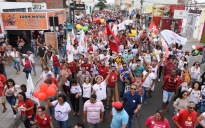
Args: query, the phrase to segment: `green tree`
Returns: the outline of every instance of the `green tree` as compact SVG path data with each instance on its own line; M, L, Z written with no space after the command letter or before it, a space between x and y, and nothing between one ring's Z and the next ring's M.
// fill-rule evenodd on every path
M100 1L101 2L97 2L99 3L95 6L98 7L100 8L100 10L104 10L102 9L106 8L106 6L104 2Z

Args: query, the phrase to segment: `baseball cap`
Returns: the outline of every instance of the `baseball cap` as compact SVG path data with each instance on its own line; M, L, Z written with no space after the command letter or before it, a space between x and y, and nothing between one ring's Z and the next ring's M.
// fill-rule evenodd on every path
M123 104L121 102L117 101L118 102L113 102L112 105L114 107L117 109L121 109L123 106Z
M118 54L122 56L122 53L120 53Z

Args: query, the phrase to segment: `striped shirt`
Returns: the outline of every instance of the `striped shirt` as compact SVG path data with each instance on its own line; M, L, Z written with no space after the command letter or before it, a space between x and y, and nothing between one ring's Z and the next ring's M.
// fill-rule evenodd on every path
M84 111L88 112L87 113L87 120L90 124L91 123L95 124L100 122L100 116L101 112L104 112L104 108L103 104L100 100L96 99L96 103L91 103L90 100L86 101L84 105Z
M177 77L173 78L173 77L170 76L172 75L166 75L164 79L165 83L164 87L162 88L165 90L169 92L174 92L176 88L176 84L178 87L179 83L179 78Z

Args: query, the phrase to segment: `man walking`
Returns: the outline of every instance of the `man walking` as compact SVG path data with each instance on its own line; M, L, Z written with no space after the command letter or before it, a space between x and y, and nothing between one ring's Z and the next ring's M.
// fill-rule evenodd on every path
M94 94L92 94L90 98L90 100L86 101L84 105L83 116L83 121L85 124L86 120L85 118L87 114L87 120L89 128L97 128L99 127L99 123L103 122L104 112L104 108L103 103L99 100L98 100L96 95Z
M111 126L109 127L114 128L126 128L128 122L128 118L129 118L127 113L123 108L123 104L121 102L117 101L118 102L113 102L112 105L113 107L109 117L109 121L111 122Z
M44 68L43 63L44 63L47 68L46 57L45 59L46 55L46 49L41 42L39 49L38 50L40 58L40 61L42 70L42 72Z
M132 84L130 90L131 91L129 91L123 95L122 103L124 104L124 108L127 113L129 116L129 118L128 123L126 128L131 128L135 115L136 113L137 115L139 108L140 110L141 104L141 96L137 93L136 89L137 91L137 88L135 84Z

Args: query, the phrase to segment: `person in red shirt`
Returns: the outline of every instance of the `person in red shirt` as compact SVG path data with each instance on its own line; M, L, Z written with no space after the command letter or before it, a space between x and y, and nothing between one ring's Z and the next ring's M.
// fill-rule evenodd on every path
M197 120L197 113L198 112L194 111L194 109L196 106L194 102L192 101L190 101L187 107L187 109L182 110L173 117L172 119L176 126L174 127L177 128L196 128Z
M26 73L26 77L28 80L29 72L31 74L32 65L33 65L32 61L28 59L28 55L24 55L25 59L24 58L21 62L21 64L24 68L24 70L22 70ZM26 69L26 70L25 71L25 69Z
M100 64L98 63L96 59L95 59L94 63L96 64L94 65L97 65L99 73L99 75L100 75L105 79L108 73L107 73L109 68L107 67L109 66L105 66L105 61L101 61Z
M107 89L107 104L106 108L109 108L109 104L110 98L111 100L113 96L115 91L115 86L118 78L118 74L116 72L116 67L114 66L111 67L112 72L110 73L110 77L108 78Z
M49 128L54 128L51 120L50 119L49 115L46 114L45 111L46 110L44 106L39 106L38 109L38 113L35 117L36 121L30 121L31 124L36 124L41 128L46 128L51 127Z
M6 78L3 74L2 70L0 70L0 99L1 99L4 87L5 87L6 83ZM3 112L8 109L6 107L5 105L5 102L2 102L2 106L4 107Z
M88 59L86 58L84 58L84 63L80 64L81 68L82 66L86 67L86 71L88 71L90 73L91 68L93 68L93 65L89 63L88 64Z
M57 86L58 86L58 82L57 82L56 78L52 77L52 75L51 74L47 74L47 76L45 77L47 77L44 81L45 84L46 82L46 80L49 79L51 80L51 83L56 85Z
M20 108L22 120L24 124L25 128L31 128L30 123L30 119L32 122L34 114L33 110L34 106L34 105L31 99L27 99L26 94L23 92L19 92L18 96L17 96L19 101L18 102L17 108L15 105L14 108L16 111L18 106L19 110Z
M60 65L59 56L55 53L53 53L53 57L52 55L51 59L54 70L55 78L60 72Z
M66 63L68 68L72 73L72 78L74 78L74 74L76 70L76 65L75 61L68 63L67 61Z
M163 77L165 77L167 75L171 74L171 72L174 68L175 70L175 66L174 62L173 57L170 56L168 59L168 63L167 63L163 66L162 73Z

